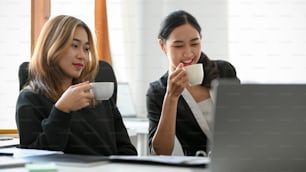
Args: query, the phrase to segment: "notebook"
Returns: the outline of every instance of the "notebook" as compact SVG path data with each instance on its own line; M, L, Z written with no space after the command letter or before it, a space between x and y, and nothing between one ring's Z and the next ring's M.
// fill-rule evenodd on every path
M215 95L214 121L212 145L211 163L209 167L209 172L271 172L278 171L295 172L306 171L306 84L238 84L234 82L221 80L214 83L213 88Z

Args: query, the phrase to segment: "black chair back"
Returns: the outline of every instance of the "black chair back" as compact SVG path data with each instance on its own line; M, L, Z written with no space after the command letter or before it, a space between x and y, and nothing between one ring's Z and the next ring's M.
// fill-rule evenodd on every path
M112 67L108 62L100 60L99 63L99 68L95 81L100 82L114 82L114 92L112 98L111 96L112 101L116 104L117 100L117 80L114 71ZM28 83L28 70L29 62L23 62L19 67L18 75L19 81L19 90L22 90L24 86L26 86Z

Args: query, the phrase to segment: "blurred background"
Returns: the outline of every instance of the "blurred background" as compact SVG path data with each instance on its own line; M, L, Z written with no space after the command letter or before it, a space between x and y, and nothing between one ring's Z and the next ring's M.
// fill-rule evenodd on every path
M176 9L183 9L194 15L201 25L203 38L202 42L203 50L211 59L224 59L232 63L236 68L238 76L243 83L251 82L264 83L305 83L306 63L306 54L305 50L306 44L306 0L261 0L257 1L251 0L130 0L106 0L109 42L112 64L119 82L128 82L131 93L132 103L135 108L137 117L146 117L145 96L149 83L159 78L168 68L167 58L160 50L157 41L157 35L161 20L170 12ZM31 1L17 0L0 0L0 56L2 60L0 64L0 73L1 77L0 92L1 101L0 106L0 129L16 129L15 120L15 104L19 92L18 69L20 64L24 61L29 61L31 54ZM61 14L73 15L83 20L92 28L92 32L95 33L95 0L50 0L50 17Z

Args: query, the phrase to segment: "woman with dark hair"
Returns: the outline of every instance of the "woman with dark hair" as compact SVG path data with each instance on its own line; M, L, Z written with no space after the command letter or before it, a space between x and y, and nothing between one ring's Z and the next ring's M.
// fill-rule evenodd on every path
M121 114L115 104L110 100L105 100L101 101L95 100L93 93L90 92L91 86L89 82L94 81L99 65L93 37L88 26L83 21L71 16L61 15L55 17L47 22L42 29L32 57L29 66L29 81L27 86L22 89L17 100L16 111L16 119L20 140L20 148L26 148L43 149L61 151L66 153L100 155L136 155L137 153L135 148L132 144L122 120Z
M149 122L149 146L151 151L157 154L172 155L176 136L181 145L184 155L191 156L201 153L207 154L208 148L207 144L211 133L211 117L210 115L213 103L210 91L212 80L219 78L237 78L235 68L229 62L221 60L211 60L201 51L201 28L197 21L192 15L182 10L178 10L171 13L162 21L158 37L160 48L168 58L169 64L169 70L158 80L151 83L146 95L147 99L147 107ZM204 77L201 85L189 86L189 80L183 66L191 65L197 63L203 63Z

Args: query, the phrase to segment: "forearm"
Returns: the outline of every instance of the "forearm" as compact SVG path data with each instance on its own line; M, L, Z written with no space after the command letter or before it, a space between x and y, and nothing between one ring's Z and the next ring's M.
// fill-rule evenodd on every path
M171 155L174 147L175 136L176 120L177 107L178 97L174 97L166 94L164 99L163 104L160 120L156 131L153 137L152 143L153 147L154 150L156 154Z
M71 114L66 113L59 110L54 107L53 107L48 118L42 121L42 125L43 131L48 139L49 147L53 149L54 150L64 150L68 141L70 130L70 124Z

